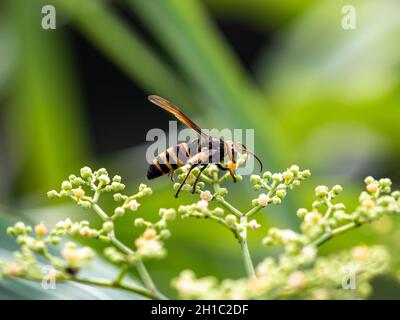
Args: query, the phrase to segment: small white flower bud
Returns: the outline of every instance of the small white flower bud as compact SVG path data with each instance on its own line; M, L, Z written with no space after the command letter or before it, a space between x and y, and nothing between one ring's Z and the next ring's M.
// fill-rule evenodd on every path
M208 201L202 200L201 200L197 202L197 205L196 205L199 210L202 211L208 208Z
M136 200L131 200L129 203L130 210L135 211L137 211L140 205Z
M281 182L283 179L282 175L280 173L276 173L272 175L272 177L273 181L277 182Z
M257 200L259 205L263 206L264 207L268 205L270 201L270 199L267 195L263 193L264 194L260 194Z

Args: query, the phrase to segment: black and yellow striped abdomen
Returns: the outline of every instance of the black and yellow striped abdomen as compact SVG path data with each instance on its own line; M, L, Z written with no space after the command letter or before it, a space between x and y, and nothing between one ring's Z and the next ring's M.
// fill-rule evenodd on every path
M147 172L147 179L153 179L166 174L172 173L176 169L186 164L188 159L198 150L193 150L192 141L189 145L186 143L182 143L168 149L157 156L150 165Z

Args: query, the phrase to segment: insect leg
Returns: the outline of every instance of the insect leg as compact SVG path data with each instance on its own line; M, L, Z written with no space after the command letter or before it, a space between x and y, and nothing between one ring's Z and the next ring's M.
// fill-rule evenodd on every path
M192 165L189 170L187 174L181 184L175 195L176 199L177 198L180 192L188 177L193 169L199 165L199 163L196 163Z
M218 164L220 163L216 164L218 168L224 171L228 171L233 179L233 180L236 184L237 181L235 176L230 168L224 167L220 164Z
M194 195L196 188L196 186L198 182L203 171L207 168L208 164L204 164L200 170L200 171L197 177L196 178L196 179L193 186L192 192Z

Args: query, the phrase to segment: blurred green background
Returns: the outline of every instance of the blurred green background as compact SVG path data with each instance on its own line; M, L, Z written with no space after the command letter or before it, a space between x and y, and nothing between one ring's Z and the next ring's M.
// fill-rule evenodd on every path
M146 99L147 94L158 94L175 102L205 128L255 128L255 148L268 170L283 170L294 163L312 171L313 177L289 195L284 205L261 213L257 218L264 226L249 239L254 260L258 262L267 254L275 254L260 246L260 240L270 225L298 228L295 208L311 205L316 184L341 184L345 187L344 200L349 208L355 205L365 176L390 177L398 188L400 180L398 165L400 158L400 2L396 0L323 1L257 0L125 0L121 1L91 0L5 0L0 3L0 196L1 256L7 255L15 247L5 234L6 225L19 218L34 222L42 220L49 224L67 216L99 222L88 213L66 203L48 201L44 194L82 166L106 167L111 174L120 174L132 191L144 180L147 166L145 156L147 131L152 128L168 128L169 116L149 104ZM165 260L147 262L148 267L161 289L172 295L169 281L182 270L191 267L199 276L240 277L244 272L238 245L230 234L210 221L176 220L171 227L173 235L167 244L168 255ZM321 249L323 254L360 244L386 243L393 254L392 275L374 282L374 298L398 298L400 225L393 218L374 226L368 226L332 241ZM159 207L173 207L193 201L187 194L175 200L169 179L161 178L147 183L155 190L154 196L143 201L139 215L155 218ZM246 183L230 186L232 202L240 208L248 208L255 195ZM23 285L7 284L0 284L0 297L39 297L45 294L39 290L34 294ZM125 243L131 244L140 231L132 227L136 214L124 217L118 227L118 234ZM57 30L44 30L41 26L43 4L53 4L57 11ZM356 9L356 30L344 30L341 25L342 6L351 3ZM65 290L57 298L77 298L75 290Z

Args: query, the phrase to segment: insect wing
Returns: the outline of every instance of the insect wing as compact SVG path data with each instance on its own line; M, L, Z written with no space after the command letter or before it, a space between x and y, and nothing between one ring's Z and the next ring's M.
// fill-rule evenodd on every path
M174 115L176 118L187 126L191 128L204 137L208 139L210 137L202 131L200 127L191 120L184 114L181 112L179 108L167 100L159 96L155 95L150 95L148 98L149 101L167 111Z

